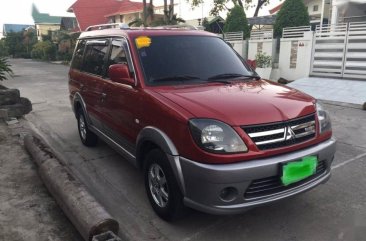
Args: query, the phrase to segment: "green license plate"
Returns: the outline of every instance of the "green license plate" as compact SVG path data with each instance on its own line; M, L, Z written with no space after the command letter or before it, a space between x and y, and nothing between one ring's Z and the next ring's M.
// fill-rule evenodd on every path
M288 164L283 165L282 170L283 176L282 174L281 180L284 185L287 186L291 184L302 180L314 174L315 174L318 161L316 156L308 156L303 158L299 161L287 163Z

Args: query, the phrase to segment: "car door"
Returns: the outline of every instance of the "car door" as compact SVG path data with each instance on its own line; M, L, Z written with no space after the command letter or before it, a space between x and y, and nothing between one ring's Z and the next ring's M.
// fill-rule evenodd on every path
M105 76L106 70L107 53L109 52L109 45L110 39L92 39L87 41L85 50L83 63L81 77L84 80L81 89L81 94L86 105L87 113L93 126L101 130L103 129L103 119L101 115L100 106L102 102L104 97L102 92L104 87L105 82L102 77Z
M138 134L141 128L138 124L138 118L141 106L141 101L139 97L139 91L136 87L122 84L109 80L108 73L106 77L107 80L103 92L105 96L102 106L103 117L105 121L105 127L106 133L116 141L120 145L133 154L135 147L135 142ZM128 49L127 42L124 38L116 38L111 41L110 52L107 67L108 67L114 64L127 64L132 76L134 75L131 57Z

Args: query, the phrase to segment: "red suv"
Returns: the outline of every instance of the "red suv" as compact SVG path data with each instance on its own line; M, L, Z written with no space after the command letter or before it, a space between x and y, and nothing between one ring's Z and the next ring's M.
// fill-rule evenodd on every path
M99 138L106 142L134 165L143 170L147 195L154 211L165 220L170 220L180 214L185 206L213 214L228 214L239 213L251 207L282 199L308 190L328 180L335 151L335 141L332 137L331 123L328 114L315 99L297 90L260 78L230 46L218 36L202 31L171 27L130 29L125 27L103 29L102 25L98 31L91 28L80 36L74 54L69 74L70 100L77 119L81 141L85 146L95 146Z

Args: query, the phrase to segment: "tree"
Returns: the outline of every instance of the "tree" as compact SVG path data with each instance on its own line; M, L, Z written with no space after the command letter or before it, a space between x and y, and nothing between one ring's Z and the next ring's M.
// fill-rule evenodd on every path
M37 59L48 61L55 59L56 50L56 46L51 42L47 40L48 41L42 41L35 44L31 52L32 58Z
M301 0L286 0L283 5L278 14L277 15L276 21L274 27L274 33L275 37L281 37L282 35L283 28L287 27L291 27L306 26L310 25L310 19L309 14L305 5L303 1Z
M6 80L9 75L10 77L13 73L13 72L10 67L11 67L10 63L9 65L6 58L2 57L0 57L0 81Z
M37 39L36 32L34 29L30 28L25 30L24 29L23 36L23 44L25 48L27 57L30 57L30 53L33 46L33 45L37 43Z
M5 40L5 44L8 50L10 55L12 55L12 57L17 57L21 56L24 52L26 52L25 48L23 44L23 33L21 32L9 32L6 37Z
M1 39L0 42L0 57L4 57L9 55L9 54L8 48L5 43L5 39Z
M250 34L248 23L245 13L242 7L238 5L237 5L229 11L224 28L224 32L234 32L243 31L244 35L245 38L249 38Z

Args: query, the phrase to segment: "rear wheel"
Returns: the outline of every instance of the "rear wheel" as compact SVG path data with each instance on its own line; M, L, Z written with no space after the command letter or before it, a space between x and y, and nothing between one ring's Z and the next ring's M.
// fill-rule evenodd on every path
M165 153L158 149L154 149L147 154L145 160L144 172L145 184L146 191L151 205L154 210L158 216L167 221L171 221L181 216L184 212L183 197L181 193L180 189L176 180Z
M89 130L84 113L80 108L77 115L79 136L81 140L84 145L89 147L96 146L97 142L98 142L98 138L94 133Z

